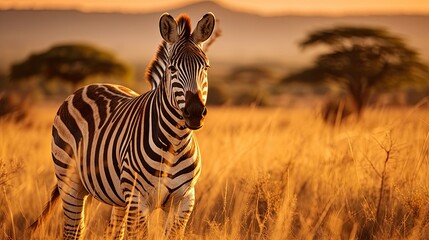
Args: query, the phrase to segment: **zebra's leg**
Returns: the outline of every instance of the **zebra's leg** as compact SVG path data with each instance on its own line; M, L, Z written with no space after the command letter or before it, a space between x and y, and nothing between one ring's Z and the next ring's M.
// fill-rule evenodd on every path
M105 232L105 239L122 239L124 238L125 224L125 219L124 219L126 212L126 208L117 206L113 206L110 221L108 226Z
M127 235L127 239L147 239L148 233L148 226L149 210L146 198L145 200L138 192L131 197L127 200L128 204L126 211ZM127 196L127 194L124 195Z
M64 239L80 239L84 229L84 207L86 198L88 194L80 180L78 172L70 172L64 176L59 176L57 173L59 191L61 196L63 205L64 223L64 231L63 233Z
M177 206L174 206L174 198L172 203L165 207L170 207L170 209L164 209L164 211L173 211L173 218L169 219L168 224L166 230L166 235L168 239L183 239L186 225L192 212L194 206L195 200L195 191L193 187L178 204Z

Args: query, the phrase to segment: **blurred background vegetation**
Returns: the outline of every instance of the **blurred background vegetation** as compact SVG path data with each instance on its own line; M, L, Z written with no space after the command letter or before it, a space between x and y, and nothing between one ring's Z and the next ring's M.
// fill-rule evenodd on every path
M292 59L287 63L277 60L278 53L272 51L272 45L257 38L251 40L246 37L245 49L236 46L240 43L239 36L246 34L251 26L236 25L240 28L231 32L233 16L252 19L257 17L255 28L262 22L272 23L274 28L285 21L296 21L294 17L275 18L251 16L229 10L212 2L201 2L172 11L175 12L203 12L207 9L215 11L218 17L217 31L207 45L212 47L208 51L209 58L214 54L214 62L209 74L209 89L208 104L222 106L254 106L263 107L314 108L328 123L335 123L354 115L357 120L366 107L411 106L424 102L429 93L429 70L418 49L409 43L408 39L384 26L357 24L330 25L324 24L312 27L293 44L287 44L291 40L284 39L285 43L279 46L279 52L283 52L282 58L289 59L297 53L285 54L282 46L287 45L287 49L293 49L301 55L310 52L312 57L295 59L306 63L292 64ZM103 47L97 42L74 41L64 42L59 41L47 47L33 50L20 59L16 59L0 72L0 116L19 120L25 118L26 110L32 103L44 101L60 101L79 87L94 82L106 82L124 85L142 93L148 90L149 86L143 79L145 67L122 57L127 51L116 51ZM156 14L142 14L154 20L147 29L156 28ZM228 50L220 50L229 44L234 51L240 51L233 56L226 55ZM25 13L26 12L3 12L5 18ZM268 59L255 52L265 49L265 53L273 57ZM270 36L273 42L285 37L283 32L277 36ZM321 21L302 17L299 21ZM99 17L111 16L119 19L124 17L107 14ZM90 18L93 14L77 13ZM146 55L155 53L156 47L150 52L145 52ZM103 34L103 26L96 26ZM409 21L419 22L420 17ZM273 31L269 28L258 31ZM231 35L237 41L230 41ZM147 60L143 57L139 61L144 62ZM252 45L251 41L261 42ZM250 57L251 54L262 57Z
M328 122L333 123L354 114L358 117L366 107L393 105L415 105L429 96L429 71L427 65L420 59L419 54L402 39L383 29L349 26L343 26L327 29L320 29L310 33L298 46L304 49L318 45L326 45L328 50L315 57L313 66L295 71L285 75L281 73L280 67L262 63L257 65L240 65L233 67L225 73L210 73L210 82L208 105L249 106L269 107L274 106L286 107L319 106L324 119ZM135 81L134 70L130 65L120 59L113 53L94 45L78 43L72 43L53 46L46 50L29 54L27 58L11 65L8 73L0 73L0 117L7 117L19 121L25 117L27 108L35 101L52 100L61 100L81 86L95 82L106 82L120 84L145 92L148 86L140 81Z

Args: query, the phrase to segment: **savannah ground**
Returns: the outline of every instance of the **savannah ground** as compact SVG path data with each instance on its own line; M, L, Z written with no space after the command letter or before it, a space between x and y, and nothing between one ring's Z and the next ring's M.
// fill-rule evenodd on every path
M359 122L351 121L336 127L326 126L314 109L256 108L220 108L210 107L205 127L197 133L203 160L203 171L196 188L196 205L186 231L185 239L418 239L429 239L429 112L427 108L417 106L412 108L389 108L367 109ZM0 121L0 181L1 185L0 204L0 239L30 239L27 227L41 212L55 183L52 161L50 157L50 142L51 124L59 103L34 107L27 120L20 123ZM109 216L109 207L93 199L88 204L86 215L87 230L85 239L101 239ZM50 219L34 234L33 239L59 239L62 231L62 217L59 204ZM151 239L160 239L162 225L159 211L151 216Z

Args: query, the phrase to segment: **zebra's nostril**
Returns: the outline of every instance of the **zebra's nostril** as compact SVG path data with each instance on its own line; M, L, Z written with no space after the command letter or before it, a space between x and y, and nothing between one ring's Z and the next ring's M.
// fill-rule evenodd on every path
M184 116L184 117L189 118L190 116L190 114L187 108L185 108L183 112Z
M207 109L208 108L204 107L202 114L203 117L207 115Z

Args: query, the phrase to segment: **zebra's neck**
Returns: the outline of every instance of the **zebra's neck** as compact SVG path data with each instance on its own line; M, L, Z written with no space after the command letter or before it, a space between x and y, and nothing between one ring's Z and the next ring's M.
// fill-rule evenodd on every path
M153 90L157 88L160 84L164 76L166 68L167 68L168 55L168 51L166 41L162 42L158 49L157 53L149 65L146 71L146 79L151 85L151 89Z
M169 86L164 86L165 81L164 80L166 68L168 67L168 50L166 42L164 42L160 45L156 55L147 69L146 78L151 85L152 89L155 93L153 96L156 107L153 112L157 114L158 121L158 125L154 126L157 130L159 138L166 144L171 144L171 147L176 148L180 148L184 143L188 141L192 134L192 131L185 126L185 122L181 114L181 111L172 105L166 93L165 88Z
M154 90L149 104L151 105L149 112L153 116L150 116L152 124L151 128L152 136L159 140L162 149L167 152L174 154L178 152L189 144L189 141L193 134L191 130L185 126L185 122L179 110L172 106L169 102L166 94L163 90L163 82Z

